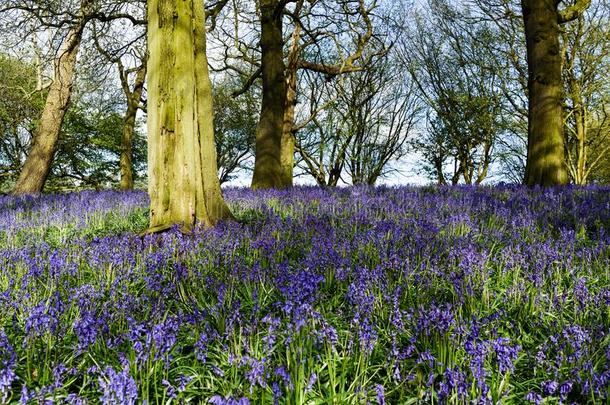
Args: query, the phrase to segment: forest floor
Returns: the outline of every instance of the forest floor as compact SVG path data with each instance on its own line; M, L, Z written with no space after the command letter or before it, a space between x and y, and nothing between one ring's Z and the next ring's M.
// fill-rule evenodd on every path
M610 397L610 188L531 189L509 186L490 188L297 188L287 191L226 190L225 196L238 220L188 234L172 231L159 235L138 236L148 223L147 198L144 193L86 192L36 197L0 197L0 403L115 403L327 404L494 403L606 403Z

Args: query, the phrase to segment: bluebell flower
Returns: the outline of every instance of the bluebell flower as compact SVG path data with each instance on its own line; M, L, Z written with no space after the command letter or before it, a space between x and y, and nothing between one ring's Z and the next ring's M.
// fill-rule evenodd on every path
M100 399L101 402L106 405L118 404L135 405L138 398L138 392L136 384L133 378L130 376L128 367L124 367L119 373L113 367L106 367L103 374L99 376L98 381L102 395Z
M277 381L274 381L271 386L272 391L273 395L274 405L279 405L279 401L282 397L283 395L282 390L280 386Z
M21 389L20 402L19 400L20 405L25 405L32 401L36 398L36 396L35 392L28 390L27 386L24 384ZM3 403L6 399L7 398L3 398Z
M510 338L499 338L492 342L492 346L495 352L497 360L498 360L500 373L504 374L505 373L514 371L514 362L518 356L520 350L520 346L510 346Z
M583 277L579 277L576 282L573 291L576 302L580 311L584 311L591 298L589 291L586 285L586 279Z
M0 392L2 403L6 402L8 396L11 392L13 383L17 378L14 369L16 365L17 361L16 355L13 347L10 343L8 337L4 331L5 330L0 329Z
M10 393L13 391L12 386L14 381L16 381L17 377L12 367L7 368L0 369L0 392L2 400L2 403L5 403Z
M182 374L179 374L176 379L178 392L183 392L185 391L188 384L193 380L193 376L186 376Z
M542 403L543 401L543 397L539 394L534 392L530 392L525 396L525 400L531 402L532 402L537 405L543 404Z
M379 405L385 405L386 403L385 398L385 394L383 386L379 384L378 383L375 387L375 389L377 396L377 400Z
M226 398L219 395L216 395L209 399L208 403L209 403L213 405L250 405L250 401L247 398L243 397L239 399L230 398Z
M280 378L283 382L285 387L290 388L288 389L292 388L292 383L291 379L290 374L286 369L284 366L279 366L281 367L276 368L275 373L276 376Z
M305 392L310 392L312 389L318 378L316 373L312 373L309 378L308 381L307 385L305 389Z
M100 332L104 324L103 320L99 318L91 311L85 311L81 314L80 318L75 321L73 327L79 341L79 346L82 348L86 348L95 343Z
M43 300L32 309L26 321L25 328L25 333L31 337L36 337L48 332L53 334L57 331L59 324L59 318L63 312L63 304L57 292L48 300Z
M557 390L559 386L558 382L551 380L547 380L542 383L541 386L543 390L543 392L547 395L554 395Z
M569 381L566 381L560 385L559 390L560 396L562 400L566 399L568 394L572 391L573 383Z
M162 379L162 384L166 389L165 393L169 399L175 399L177 396L177 391L175 387L168 381L166 379Z
M65 403L71 405L87 405L89 402L84 398L79 397L77 394L71 393L72 394L68 394L64 400Z
M266 387L265 374L265 364L264 360L260 360L250 357L245 357L247 363L250 369L246 372L246 376L251 386L251 391L256 384L262 387Z

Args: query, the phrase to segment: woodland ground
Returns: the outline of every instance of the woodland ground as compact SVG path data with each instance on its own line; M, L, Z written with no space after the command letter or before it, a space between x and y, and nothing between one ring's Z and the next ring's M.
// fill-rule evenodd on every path
M176 231L141 238L138 233L148 225L147 197L144 193L90 192L20 198L0 196L0 403L144 403L282 404L437 403L606 403L610 395L610 188L531 189L505 186L493 188L351 188L328 190L314 188L261 192L239 189L226 190L225 196L239 221L185 235Z

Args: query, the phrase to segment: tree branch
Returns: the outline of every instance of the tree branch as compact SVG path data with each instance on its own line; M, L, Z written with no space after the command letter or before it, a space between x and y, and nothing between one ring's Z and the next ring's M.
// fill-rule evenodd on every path
M232 93L232 97L235 98L247 92L257 79L261 77L262 73L262 67L259 67L248 79L240 89Z
M563 24L577 19L584 14L584 13L591 4L591 0L577 0L574 4L562 10L558 10L558 23Z

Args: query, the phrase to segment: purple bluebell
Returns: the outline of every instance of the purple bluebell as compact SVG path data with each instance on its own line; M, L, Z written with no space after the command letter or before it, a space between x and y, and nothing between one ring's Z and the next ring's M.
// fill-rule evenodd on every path
M230 397L226 398L219 395L214 396L208 400L208 403L214 405L250 405L250 401L246 398L244 397L237 399L232 398Z
M520 351L520 346L517 345L515 346L510 345L510 338L499 338L492 342L492 347L495 353L499 366L500 373L504 374L508 372L512 372L514 369L514 363L517 358Z
M135 405L138 398L138 390L135 382L129 373L129 368L125 367L120 371L118 373L113 367L106 367L102 375L99 376L98 381L101 393L100 401L105 405L116 404Z

